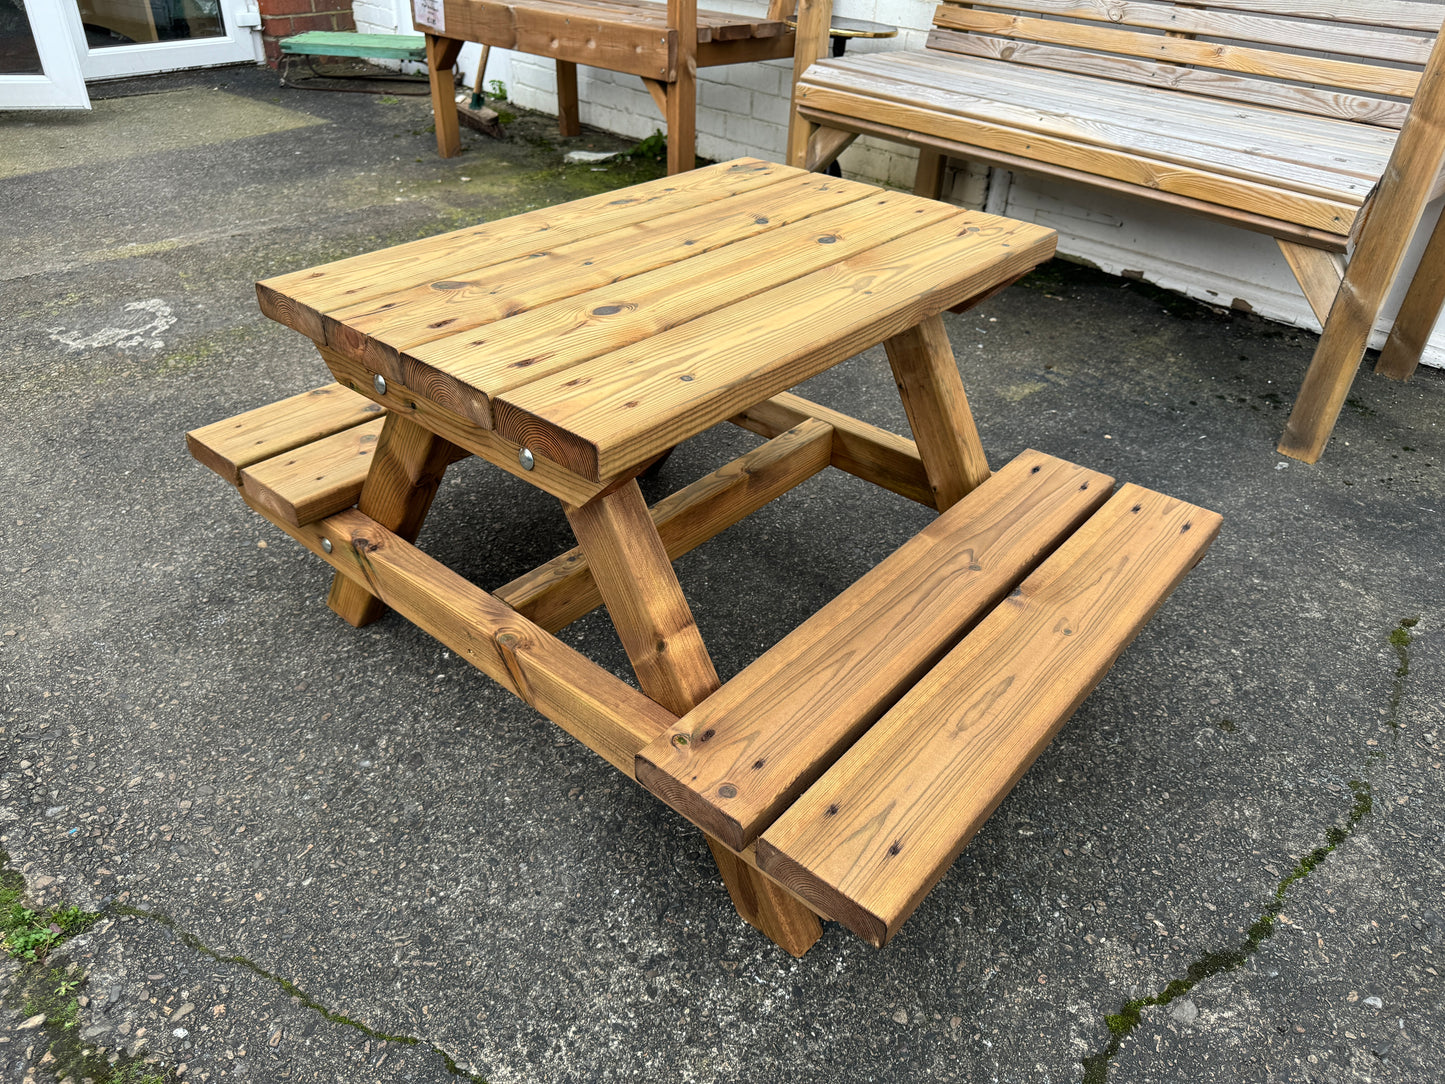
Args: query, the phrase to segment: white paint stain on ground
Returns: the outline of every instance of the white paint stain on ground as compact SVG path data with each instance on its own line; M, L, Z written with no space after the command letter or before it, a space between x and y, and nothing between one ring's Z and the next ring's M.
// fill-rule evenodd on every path
M127 303L124 307L124 321L121 325L108 327L89 335L59 327L48 329L51 339L65 344L74 350L114 347L126 348L145 346L151 349L162 349L165 343L159 336L177 321L169 305L159 298Z

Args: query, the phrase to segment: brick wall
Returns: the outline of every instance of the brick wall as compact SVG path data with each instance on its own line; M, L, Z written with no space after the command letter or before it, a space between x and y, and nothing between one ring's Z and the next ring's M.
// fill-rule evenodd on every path
M348 31L356 29L351 0L259 0L259 9L262 19L262 34L267 64L273 68L278 66L280 55L279 40L294 34L312 30L335 30Z

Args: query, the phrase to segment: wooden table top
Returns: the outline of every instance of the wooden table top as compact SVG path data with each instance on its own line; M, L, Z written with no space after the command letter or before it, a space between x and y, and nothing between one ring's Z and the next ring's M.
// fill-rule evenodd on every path
M943 310L988 293L1052 255L1054 231L879 188L752 159L742 159L277 277L256 284L264 313L477 430L490 430L594 483L616 477L680 442Z

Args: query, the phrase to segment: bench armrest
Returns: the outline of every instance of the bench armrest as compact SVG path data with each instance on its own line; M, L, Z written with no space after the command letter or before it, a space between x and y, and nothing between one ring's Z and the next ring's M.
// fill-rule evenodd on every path
M808 138L808 124L797 117L796 87L801 76L813 62L822 57L828 45L832 11L832 0L798 0L797 7L798 20L795 43L792 102L790 111L787 150L787 164L806 169L805 163Z

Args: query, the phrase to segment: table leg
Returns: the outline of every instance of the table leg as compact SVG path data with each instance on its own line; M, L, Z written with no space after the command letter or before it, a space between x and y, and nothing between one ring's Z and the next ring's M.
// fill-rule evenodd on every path
M463 42L428 33L425 37L428 72L439 157L453 157L460 153L460 133L455 99L456 89L452 71Z
M939 512L945 511L987 478L990 473L941 315L935 315L884 344L923 465L934 493Z
M681 716L718 688L719 680L635 479L579 507L563 505L644 692L672 712ZM821 936L821 923L816 915L797 899L744 862L725 845L709 836L707 841L739 915L794 956L800 956Z
M576 63L558 59L555 64L558 108L559 134L564 137L573 137L581 134L580 115Z
M388 413L358 502L359 511L411 543L416 539L447 465L466 453L401 413ZM355 581L338 573L333 580L328 600L329 607L355 627L361 627L378 619L386 611L383 603Z

